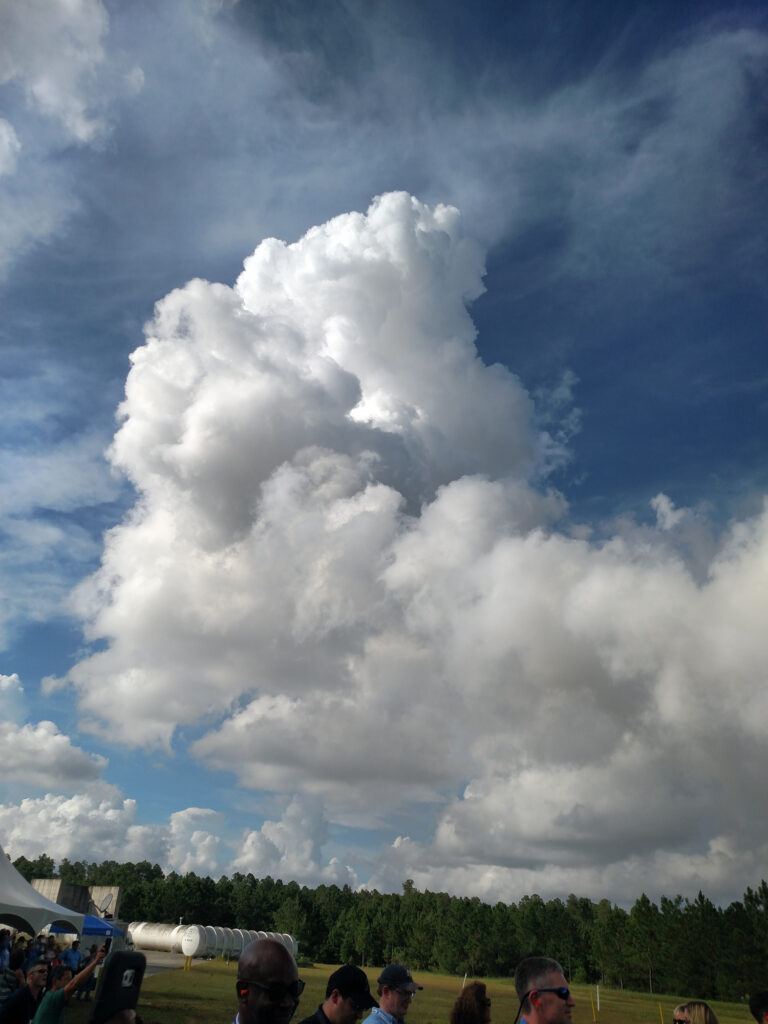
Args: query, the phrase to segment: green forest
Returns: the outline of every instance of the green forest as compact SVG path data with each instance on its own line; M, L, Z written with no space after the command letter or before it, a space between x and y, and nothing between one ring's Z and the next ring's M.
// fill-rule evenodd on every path
M62 861L58 866L45 854L32 861L22 856L13 863L24 877L58 877L73 884L121 886L120 916L123 921L179 922L288 932L298 939L302 958L323 963L355 962L370 967L393 961L405 962L413 969L483 977L510 976L519 960L528 955L549 955L561 961L569 980L649 992L684 993L698 999L740 1000L751 991L768 988L768 884L764 881L725 908L717 906L700 892L695 900L662 897L658 905L642 894L628 911L604 899L598 902L574 895L545 901L537 894L523 896L517 903L491 905L474 898L417 890L409 879L398 895L321 885L315 888L237 873L217 880L192 874L164 873L157 864L137 863Z

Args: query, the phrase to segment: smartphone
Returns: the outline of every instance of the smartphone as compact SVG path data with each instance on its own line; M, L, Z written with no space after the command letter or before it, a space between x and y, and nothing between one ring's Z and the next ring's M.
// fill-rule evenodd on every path
M146 964L145 955L136 951L117 950L104 960L98 982L90 1024L103 1024L121 1010L135 1010L138 1000Z
M109 952L111 947L112 941L112 936L106 938L104 942L103 947L105 951L105 957Z

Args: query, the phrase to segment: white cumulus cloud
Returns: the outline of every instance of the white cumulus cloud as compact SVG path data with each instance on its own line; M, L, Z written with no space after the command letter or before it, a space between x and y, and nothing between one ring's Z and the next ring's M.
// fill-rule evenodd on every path
M22 855L34 858L43 850L57 861L65 857L71 860L84 859L90 861L115 860L119 862L147 860L160 864L165 871L215 873L220 839L212 830L221 817L212 809L191 807L173 813L165 824L143 825L137 823L138 807L134 799L125 798L117 788L104 783L84 784L76 794L69 796L51 792L37 798L26 798L15 804L0 804L0 831L5 836L4 847L12 859Z
M3 780L6 790L22 785L27 792L31 789L45 789L52 786L69 791L80 789L83 785L99 779L107 763L105 758L88 753L76 745L52 721L42 720L32 723L27 720L34 708L26 696L18 672L8 675L0 675L0 741L8 754L3 773Z
M767 764L760 732L766 717L764 598L768 564L768 509L730 527L722 537L666 495L653 497L655 528L622 521L603 533L571 525L564 497L546 486L547 468L573 430L538 432L533 402L510 371L479 361L467 304L482 292L482 252L464 233L457 211L396 194L379 197L366 213L340 216L291 244L268 239L252 254L234 287L197 280L163 298L135 355L110 459L136 486L137 500L126 520L107 535L101 569L79 588L75 600L91 638L106 644L70 672L86 725L132 745L172 746L181 724L204 724L191 752L251 788L273 790L292 800L283 819L244 834L232 865L325 879L347 876L347 866L322 864L323 821L385 827L393 815L430 803L435 835L400 842L373 873L383 880L421 861L434 879L470 881L464 866L478 864L473 890L489 896L547 876L547 890L595 892L605 878L656 879L657 890L678 885L684 858L725 894L728 865L747 869L768 838L759 807ZM191 826L201 864L216 856L215 832L203 820Z
M0 738L5 749L11 752L3 774L5 783L24 783L27 787L44 788L54 783L57 788L71 790L98 778L106 766L106 759L98 755L89 754L72 743L69 737L61 733L53 722L43 720L33 724L18 725L8 722L0 723Z
M279 878L296 879L311 886L322 884L357 887L357 877L353 869L335 857L323 863L322 848L327 838L327 825L318 802L294 796L289 803L279 821L266 820L260 830L248 830L242 835L229 871L250 872L257 877L268 875Z

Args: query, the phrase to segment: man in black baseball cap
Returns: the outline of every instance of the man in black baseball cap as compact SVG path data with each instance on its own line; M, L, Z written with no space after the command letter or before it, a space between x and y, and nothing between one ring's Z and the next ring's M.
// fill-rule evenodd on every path
M358 967L351 965L344 965L334 972L329 978L326 990L326 999L311 1016L300 1022L300 1024L353 1024L361 1018L364 1011L378 1006L371 994L368 980L364 972Z
M380 1005L365 1019L364 1024L401 1024L417 991L423 989L413 979L408 969L400 964L393 963L385 967L379 976L377 991Z

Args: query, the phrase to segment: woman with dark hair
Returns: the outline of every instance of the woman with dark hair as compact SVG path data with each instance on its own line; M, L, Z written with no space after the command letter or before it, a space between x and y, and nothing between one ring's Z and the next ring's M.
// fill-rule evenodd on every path
M456 1000L450 1014L450 1024L490 1024L491 1018L491 1000L487 995L486 984L477 981L471 983L463 988Z

